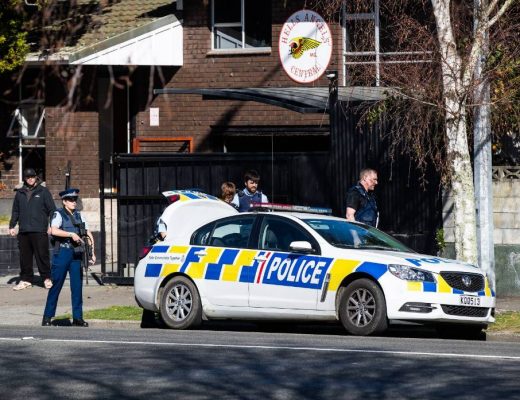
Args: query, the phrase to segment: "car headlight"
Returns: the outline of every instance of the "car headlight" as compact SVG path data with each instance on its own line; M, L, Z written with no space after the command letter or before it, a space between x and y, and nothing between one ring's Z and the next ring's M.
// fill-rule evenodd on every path
M392 274L400 279L411 281L431 282L435 282L433 274L429 272L409 266L396 264L389 264L388 269Z

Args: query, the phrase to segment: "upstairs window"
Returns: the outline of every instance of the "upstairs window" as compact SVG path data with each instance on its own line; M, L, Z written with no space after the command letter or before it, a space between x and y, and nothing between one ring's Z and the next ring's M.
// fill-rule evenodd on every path
M222 49L227 50L253 48L269 48L271 45L271 0L213 0L212 5L212 45L213 49Z

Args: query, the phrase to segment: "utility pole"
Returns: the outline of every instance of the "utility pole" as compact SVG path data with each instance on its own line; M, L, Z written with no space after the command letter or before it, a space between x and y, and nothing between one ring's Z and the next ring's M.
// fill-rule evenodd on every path
M474 119L474 180L476 204L478 261L480 266L487 274L491 287L495 290L495 263L493 234L494 230L493 215L492 159L492 142L490 112L490 88L489 81L483 77L483 73L489 48L489 37L486 31L482 48L481 57L477 63L475 74L475 81L478 85L475 90L476 105ZM474 0L474 30L476 31L479 23L486 23L481 18L481 10L487 7L487 0Z

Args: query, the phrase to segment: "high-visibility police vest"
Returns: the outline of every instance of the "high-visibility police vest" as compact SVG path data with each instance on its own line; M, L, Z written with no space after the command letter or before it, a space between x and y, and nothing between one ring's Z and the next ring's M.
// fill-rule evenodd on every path
M62 208L56 210L59 212L62 218L62 223L59 229L69 232L79 234L80 230L78 226L75 226L70 215L67 211ZM58 242L63 243L71 243L71 238L66 238L54 236L53 239ZM82 222L81 216L79 212L75 210L73 213L73 216L77 224Z
M374 196L369 194L361 185L356 185L353 189L358 191L365 200L365 204L356 211L354 216L355 220L375 227L377 226L378 212L376 201Z
M244 192L246 191L239 191L238 196L239 202L239 206L238 211L241 212L245 212L249 211L252 202L256 202L260 203L262 200L262 193L259 191L255 192L253 195L249 195Z

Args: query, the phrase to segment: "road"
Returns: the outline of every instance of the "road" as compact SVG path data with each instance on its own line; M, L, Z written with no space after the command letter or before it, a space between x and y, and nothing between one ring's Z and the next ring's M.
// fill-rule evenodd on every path
M425 399L488 399L493 398L508 399L519 398L520 346L512 342L446 340L424 337L351 337L332 327L314 331L310 329L261 331L224 324L214 324L192 331L174 331L162 329L101 329L65 327L0 327L0 379L1 399L210 399Z

